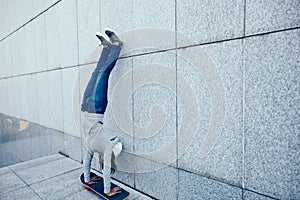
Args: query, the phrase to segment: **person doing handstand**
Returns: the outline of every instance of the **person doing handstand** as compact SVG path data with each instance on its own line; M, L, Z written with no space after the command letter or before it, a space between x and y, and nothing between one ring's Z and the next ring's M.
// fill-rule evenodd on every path
M113 30L105 30L105 34L109 37L110 41L106 40L104 36L97 32L96 35L101 42L103 49L96 67L93 72L84 92L81 106L81 110L83 115L83 143L87 150L83 162L84 181L88 184L94 184L98 180L91 180L90 177L91 163L94 153L99 153L100 170L103 170L104 189L104 193L110 196L120 193L120 187L111 188L111 179L110 175L114 172L115 166L112 169L112 162L114 166L114 162L115 156L113 152L113 147L119 142L119 138L117 136L110 139L105 136L103 126L103 119L108 102L107 98L108 86L108 82L110 74L116 64L118 58L123 44Z

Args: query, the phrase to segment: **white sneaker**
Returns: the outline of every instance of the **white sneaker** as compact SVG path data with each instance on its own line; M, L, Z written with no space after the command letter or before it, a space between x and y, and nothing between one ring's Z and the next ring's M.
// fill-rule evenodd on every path
M115 145L114 146L112 150L115 156L116 159L120 154L122 150L122 144L123 143L119 142Z

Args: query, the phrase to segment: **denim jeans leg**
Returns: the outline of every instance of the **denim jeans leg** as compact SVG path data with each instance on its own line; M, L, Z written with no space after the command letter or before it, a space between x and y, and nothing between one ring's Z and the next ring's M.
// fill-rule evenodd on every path
M99 73L99 72L103 66L104 67L110 52L111 47L109 46L105 46L102 51L101 56L100 56L96 67L92 74L90 79L86 87L83 97L82 105L81 110L84 111L88 111L87 107L92 107L86 104L93 103L88 99L92 96L96 83Z
M104 114L105 111L108 103L107 98L108 84L109 76L115 65L119 56L121 49L121 47L113 44L109 55L106 61L105 65L99 72L98 78L96 83L96 87L94 89L92 96L94 97L95 101L96 113Z

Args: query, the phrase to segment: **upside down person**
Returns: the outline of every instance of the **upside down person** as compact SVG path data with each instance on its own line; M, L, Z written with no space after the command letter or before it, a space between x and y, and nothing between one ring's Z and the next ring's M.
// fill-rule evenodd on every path
M98 180L92 179L91 181L90 177L91 163L94 153L99 153L100 168L103 172L104 188L104 193L109 196L119 193L121 188L116 187L111 190L111 174L116 169L114 161L116 156L112 149L117 146L122 147L118 137L108 138L104 135L103 122L104 115L108 102L107 98L108 86L108 82L110 74L116 64L118 58L123 44L113 30L106 30L105 33L110 40L106 40L104 36L99 33L96 33L97 38L100 40L103 47L101 54L96 67L93 72L84 92L81 106L81 110L83 114L83 143L87 150L83 163L84 181L88 184L94 184ZM103 160L104 165L101 164Z

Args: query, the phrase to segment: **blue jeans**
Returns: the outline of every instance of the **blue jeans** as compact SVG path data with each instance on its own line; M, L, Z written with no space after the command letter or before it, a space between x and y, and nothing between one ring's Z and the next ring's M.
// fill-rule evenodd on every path
M85 111L91 113L104 114L108 103L107 97L108 85L109 76L115 65L119 56L121 50L120 46L112 44L111 46L104 46L96 67L87 85L83 96L83 100L81 106L81 111Z

